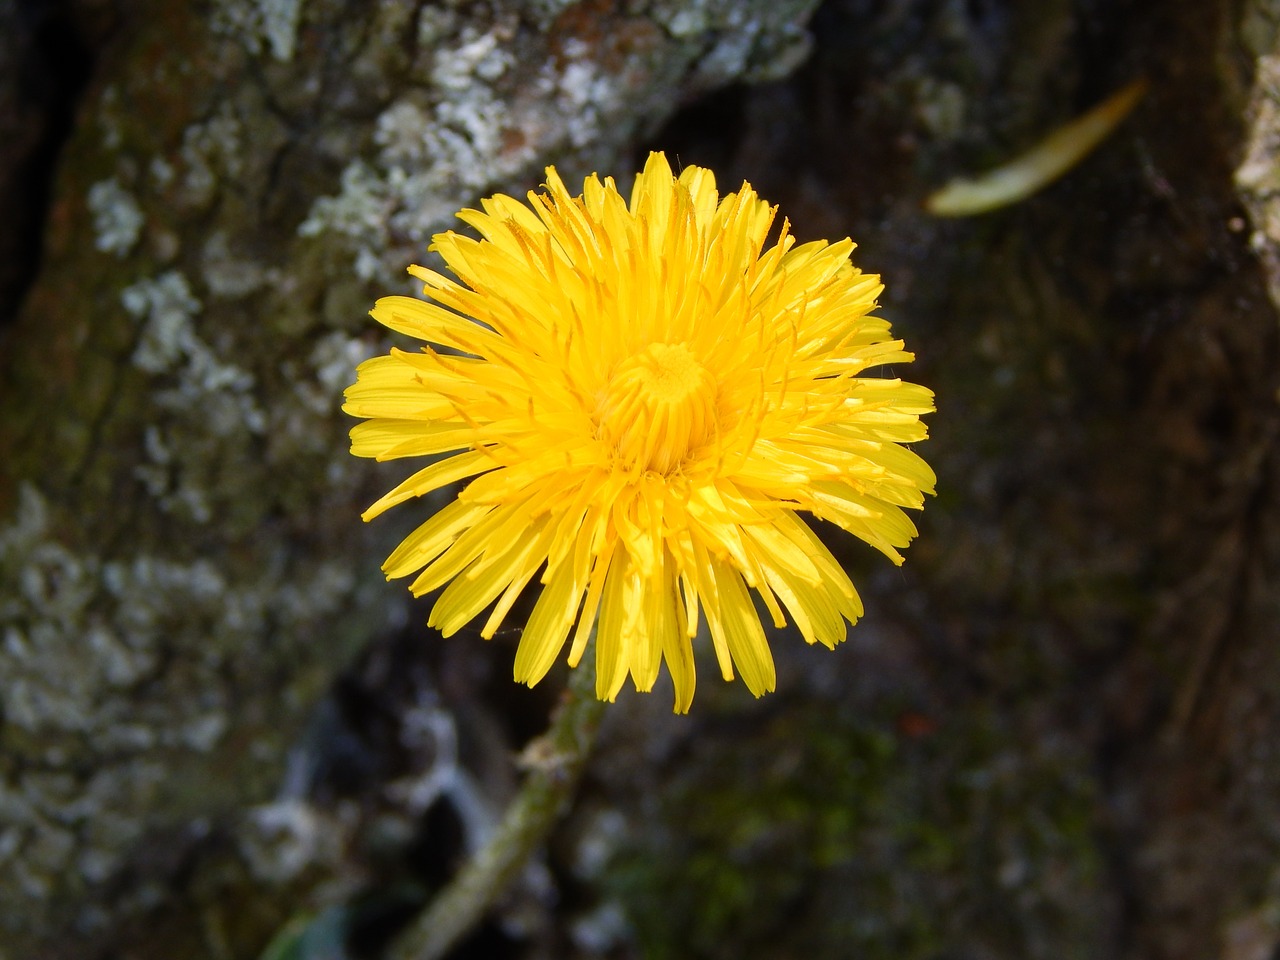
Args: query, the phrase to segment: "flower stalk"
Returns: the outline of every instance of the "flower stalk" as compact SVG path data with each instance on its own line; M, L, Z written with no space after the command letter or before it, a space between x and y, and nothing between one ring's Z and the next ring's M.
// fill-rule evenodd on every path
M593 664L585 663L571 671L566 690L553 715L548 731L528 746L523 755L530 769L525 781L493 835L429 905L396 940L387 954L388 960L439 960L483 919L484 915L522 870L569 805L576 790L606 704L595 697Z

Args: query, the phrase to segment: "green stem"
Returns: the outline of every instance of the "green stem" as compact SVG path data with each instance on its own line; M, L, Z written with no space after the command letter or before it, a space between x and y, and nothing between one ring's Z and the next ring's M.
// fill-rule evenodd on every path
M549 729L524 752L533 765L521 789L487 844L472 857L422 914L393 942L386 960L441 960L458 941L479 923L493 903L523 868L572 799L605 706L594 696L594 665L587 657L572 671L564 697L553 715Z

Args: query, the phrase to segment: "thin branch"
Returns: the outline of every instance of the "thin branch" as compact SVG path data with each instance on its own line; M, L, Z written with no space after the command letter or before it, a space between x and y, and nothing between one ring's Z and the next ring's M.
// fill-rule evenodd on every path
M570 803L603 714L604 704L594 696L594 660L587 658L572 672L564 697L553 716L548 731L532 743L523 755L531 767L525 782L491 839L460 871L423 913L398 937L387 954L387 960L439 960L479 923L500 895L518 875Z

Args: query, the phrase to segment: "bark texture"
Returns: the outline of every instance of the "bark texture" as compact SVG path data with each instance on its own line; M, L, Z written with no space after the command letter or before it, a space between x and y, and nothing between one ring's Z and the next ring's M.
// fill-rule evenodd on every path
M241 0L180 4L147 1L67 8L67 24L93 17L105 23L47 210L43 270L7 337L0 372L6 413L0 426L0 684L0 956L84 955L117 937L120 924L181 895L179 877L195 872L191 909L169 934L150 930L152 956L252 956L281 917L269 900L238 893L249 883L286 884L312 857L271 846L279 839L323 845L304 814L245 815L246 808L305 786L305 771L287 780L284 757L309 711L358 648L403 612L373 583L385 544L360 529L351 508L369 493L368 474L348 459L337 399L357 360L381 348L366 316L375 294L410 289L403 272L460 207L493 190L525 188L554 160L569 178L589 168L616 169L618 156L686 99L734 79L788 70L804 55L809 3L646 2L627 6L558 2L450 4L324 0Z

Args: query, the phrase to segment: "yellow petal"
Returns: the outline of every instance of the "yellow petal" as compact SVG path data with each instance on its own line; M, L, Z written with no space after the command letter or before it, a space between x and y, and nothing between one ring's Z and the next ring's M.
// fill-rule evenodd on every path
M476 451L442 459L418 471L370 506L361 516L366 522L393 506L413 498L422 496L439 488L495 466L491 457L484 451Z
M517 652L514 667L514 680L533 686L549 671L562 649L580 603L585 585L575 580L571 563L562 563L548 580L525 626Z
M719 617L733 662L747 687L757 697L774 690L776 682L774 663L759 619L740 575L730 567L713 560L712 567L718 590Z
M442 509L420 526L402 542L384 563L383 570L388 579L403 577L429 563L448 548L464 531L472 527L490 512L493 507L454 501Z
M627 613L625 602L627 579L635 575L626 561L625 552L607 573L600 605L600 615L596 639L596 695L603 700L614 701L626 677L630 665L627 647Z

